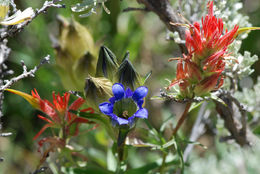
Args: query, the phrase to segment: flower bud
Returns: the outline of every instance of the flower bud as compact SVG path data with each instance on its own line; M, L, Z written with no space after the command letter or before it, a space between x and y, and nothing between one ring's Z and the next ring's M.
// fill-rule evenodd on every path
M86 54L77 61L75 63L73 68L73 72L76 77L75 79L78 85L77 90L78 90L82 91L85 82L84 81L85 78L89 76L87 75L94 75L94 74L96 70L96 57L88 52Z
M112 95L112 83L107 78L101 77L93 77L89 76L86 80L84 92L85 92L86 99L87 97L86 103L95 110L99 110L98 107L99 103L101 103L109 99Z
M129 52L127 52L124 57L123 61L118 69L117 75L118 77L118 82L122 83L123 85L131 88L132 90L139 86L140 86L140 76L132 64L129 59Z
M96 69L96 77L105 77L113 81L113 80L115 73L114 73L118 66L117 62L116 57L112 51L106 47L104 46L103 45L100 49L98 61Z
M87 28L79 23L73 19L70 19L69 21L65 18L61 16L57 16L60 23L59 34L59 43L62 50L65 51L72 56L71 59L76 60L80 59L82 57L88 52L91 54L96 55L96 49L95 51L94 41L91 34Z
M97 59L97 51L95 48L93 39L88 29L79 23L72 19L69 21L65 18L59 15L58 19L60 23L59 33L59 37L58 41L55 41L56 57L56 61L61 79L64 87L68 90L74 90L81 91L84 87L84 79L89 75L95 75Z

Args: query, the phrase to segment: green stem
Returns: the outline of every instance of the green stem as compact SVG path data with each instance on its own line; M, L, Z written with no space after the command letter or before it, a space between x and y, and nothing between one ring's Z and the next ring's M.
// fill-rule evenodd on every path
M160 174L163 174L164 173L164 169L166 161L166 156L167 158L168 153L164 152L163 153L162 163L160 169Z
M122 162L124 159L124 150L125 142L128 132L128 130L123 129L119 129L119 133L117 143L117 149L119 162Z
M124 163L125 157L124 150L125 146L125 142L127 135L129 131L130 130L124 129L119 129L119 131L117 143L117 148L118 162L116 174L123 174L125 170L124 167L125 169L125 161Z
M189 101L186 105L185 109L180 119L179 119L175 128L173 131L171 138L172 139L176 134L179 129L187 117L188 116L188 112L190 108L192 103L190 102Z

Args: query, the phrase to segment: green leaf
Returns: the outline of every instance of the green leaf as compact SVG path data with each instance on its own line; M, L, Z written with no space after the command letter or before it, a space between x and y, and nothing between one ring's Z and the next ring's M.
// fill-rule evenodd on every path
M127 138L126 141L126 145L130 145L136 147L148 147L155 148L157 149L161 147L162 146L160 146L156 144L146 143L141 140L142 139L134 138Z
M149 122L149 121L145 119L143 120L150 130L152 132L153 132L154 135L159 139L160 139L160 144L161 144L165 143L165 139L163 137L160 133L161 132L159 132L153 127L152 126Z
M107 152L107 169L110 171L116 171L117 165L117 161L113 153L111 148L109 148Z
M159 150L159 149L164 151L166 149L172 146L174 146L175 150L177 147L176 141L174 138L164 144L159 146L158 145L153 147L152 151L153 150Z
M144 85L148 79L149 79L152 74L152 71L151 71L145 75L142 79L141 81L141 85Z
M73 113L81 117L87 118L88 120L96 122L98 124L102 125L106 130L108 135L110 135L113 140L117 139L114 137L116 137L115 132L111 125L110 120L109 118L104 116L100 114L95 114L83 112L73 111L75 110L69 110L69 112Z
M186 140L182 140L184 143L196 145L200 146L205 149L207 149L207 146L204 145L199 142L194 141L190 141L185 139Z
M162 146L163 149L165 149L173 145L175 146L173 147L177 147L176 141L174 137L173 139L169 141Z
M154 162L153 163L145 164L147 165L137 168L128 170L125 174L145 174L152 170L157 168L159 167L158 163Z
M183 157L183 153L181 148L180 145L181 143L179 142L183 140L181 140L177 137L176 139L177 143L176 141L176 148L175 146L178 156L180 157L181 167L181 174L184 174L184 170L185 164Z
M133 169L131 169L125 172L125 174L147 174L147 173L152 171L153 170L157 169L162 165L158 162L153 162L149 163L141 167ZM172 167L174 165L179 165L179 161L175 160L173 160L164 164L166 165L164 166L170 166ZM154 173L156 172L151 172Z
M260 135L260 126L259 126L257 127L253 130L253 132L254 134L259 135Z
M165 99L160 96L153 96L149 99L154 100L163 100Z
M216 101L224 105L225 106L227 106L225 102L214 93L210 93L210 97L211 99Z
M150 147L160 149L162 143L160 137L158 137L158 134L155 134L154 131L153 131L146 129L137 127L135 130L129 133L127 138L126 141L126 145L130 145L136 147Z
M99 167L93 166L88 166L88 167L83 169L81 168L77 168L73 169L73 174L89 174L87 173L92 174L113 174L113 172L108 171Z
M189 110L189 112L190 112L195 109L199 107L204 101L200 101L202 102L195 103L193 102Z
M164 121L163 122L160 128L160 132L162 133L165 129L166 127L173 118L174 118L173 115L171 115Z

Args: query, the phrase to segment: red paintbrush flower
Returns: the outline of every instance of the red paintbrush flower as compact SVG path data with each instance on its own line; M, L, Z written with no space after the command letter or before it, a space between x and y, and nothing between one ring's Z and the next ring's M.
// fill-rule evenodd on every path
M223 22L221 18L215 18L213 10L213 1L208 3L208 14L202 20L202 27L197 21L193 25L189 25L189 29L186 33L186 46L188 50L188 55L184 55L184 58L176 58L170 59L170 61L178 59L177 68L177 77L171 83L168 88L169 89L175 85L179 84L180 92L182 97L191 98L195 96L202 96L213 90L217 89L222 86L223 82L223 77L221 74L225 67L225 58L228 54L227 53L227 48L234 40L238 32L238 27L236 24L231 31L227 31L223 32Z
M27 94L22 92L11 89L7 89L7 91L8 91L21 96L27 100L33 107L41 111L46 114L47 117L40 115L38 115L39 118L47 122L47 123L36 135L33 139L37 139L46 129L50 127L55 128L64 128L66 132L65 132L67 136L76 135L78 134L78 127L80 123L94 123L83 117L78 117L78 116L68 111L73 110L77 110L82 106L85 101L83 98L79 98L73 102L70 106L68 106L70 95L70 94L66 92L63 96L57 95L53 92L53 101L52 103L47 100L41 99L41 98L38 93L35 89L31 91L32 95ZM94 110L92 108L89 108L81 110L81 112L87 112L94 113ZM73 124L74 126L75 124L74 131L70 131Z

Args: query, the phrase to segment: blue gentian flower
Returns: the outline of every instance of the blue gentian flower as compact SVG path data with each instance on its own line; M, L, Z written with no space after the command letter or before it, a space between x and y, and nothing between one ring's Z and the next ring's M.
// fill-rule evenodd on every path
M137 118L141 118L145 119L148 118L148 111L144 108L142 106L144 102L143 98L147 95L148 91L148 88L144 86L139 87L133 92L129 87L125 90L123 85L120 83L115 83L112 87L112 91L114 95L114 96L109 99L109 102L105 102L100 104L99 107L100 111L106 115L110 116L113 125L129 125L131 128L133 124L136 117Z

